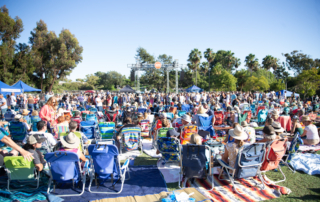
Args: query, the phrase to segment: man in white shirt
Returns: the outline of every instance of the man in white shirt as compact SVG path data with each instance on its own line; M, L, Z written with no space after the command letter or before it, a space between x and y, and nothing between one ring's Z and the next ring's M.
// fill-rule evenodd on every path
M36 134L43 135L47 140L48 141L41 143L45 146L47 146L54 147L52 146L56 145L57 141L53 136L51 133L47 133L46 131L47 129L47 125L45 121L42 120L37 123L37 127L38 131L33 131L28 134L23 141L24 144L26 144L27 140L30 135ZM46 144L48 143L49 145Z
M11 98L11 105L13 109L16 105L17 101L15 96L13 92L12 91Z
M99 93L95 99L96 105L96 106L98 110L99 111L103 111L102 105L102 101L100 97L100 95Z
M4 95L0 94L0 105L1 109L2 119L4 119L4 114L6 113L7 109L7 104L6 99L2 96Z

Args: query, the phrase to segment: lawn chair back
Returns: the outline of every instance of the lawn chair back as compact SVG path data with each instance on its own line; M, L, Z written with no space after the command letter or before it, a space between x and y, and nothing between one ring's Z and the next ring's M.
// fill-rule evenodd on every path
M145 113L147 109L145 108L139 108L138 107L137 112L140 113L144 114Z
M260 110L263 110L267 108L264 106L258 106L256 112L257 116L258 115Z
M258 114L258 122L260 123L264 123L266 121L268 113L268 110L264 109L262 110L260 110Z
M7 171L10 175L11 176L7 176L11 179L9 180L27 180L34 179L35 170L35 166L33 162L34 161L29 161L24 159L24 157L20 156L6 156L4 159L5 169L6 167Z
M118 112L116 111L107 110L105 111L106 115L106 118L107 122L117 122L117 120Z
M250 123L252 115L252 111L248 110L244 111L243 110L243 114L247 114L246 121L248 124Z
M180 153L179 140L175 138L167 137L162 137L157 139L157 146L159 151L162 155L162 158L165 162L170 161L179 161L180 159Z
M5 121L10 122L14 120L14 117L15 115L12 110L8 109L6 113L5 112L4 117Z
M149 120L143 120L140 122L141 130L143 132L149 132Z
M69 132L69 126L60 126L56 125L55 128L56 133L55 137L58 138L59 138L61 133L65 133Z
M246 113L240 114L242 113L238 114L239 116L239 123L243 123L241 122L246 121L248 113Z
M23 123L22 122L18 122L12 121L14 122L10 122L9 129L11 137L13 140L14 141L23 141L26 135L27 135L27 131Z
M266 149L265 150L266 146L265 143L253 143L255 144L246 145L242 146L239 150L235 165L235 175L234 177L239 179L244 178L252 177L256 176L264 160L265 153Z
M206 117L200 116L198 116L201 128L202 127L208 126L212 125L212 122L213 116Z
M123 128L121 131L123 138L123 148L128 151L134 150L138 149L141 139L141 128L139 127L129 127L127 128Z
M186 114L186 111L178 110L177 114L180 118L181 117L185 114Z
M251 104L251 106L250 106L252 114L256 114L256 105L255 104Z
M161 127L163 128L159 128L157 131L157 140L159 138L166 137L168 137L166 135L168 130L169 132L170 129L174 129L173 128L167 127Z
M215 119L215 125L222 125L223 124L224 116L223 112L221 111L215 111L214 113L216 121Z
M96 113L98 112L97 108L92 107L88 109L90 110L88 111Z
M242 106L242 110L245 111L250 110L250 108L251 108L249 104L243 104Z
M98 126L99 128L102 127L111 127L115 128L115 126L116 126L114 122L99 122Z
M182 111L189 112L190 110L190 105L188 104L183 104L181 107Z
M101 139L113 139L115 131L114 127L99 127L99 128Z
M86 117L86 119L84 120L94 122L96 123L94 124L98 123L98 119L96 115L94 114L87 114Z
M180 137L181 143L182 145L186 144L190 142L191 135L195 133L198 133L198 127L194 125L189 125L191 126L186 126L182 129Z
M94 139L95 137L95 126L96 122L92 121L82 121L80 124L80 131L89 139Z
M280 140L275 140L269 144L268 145L266 149L266 152L264 161L260 169L261 171L265 171L272 170L278 168L279 164L281 160L285 154L287 145L287 139L282 139Z
M166 112L168 113L165 113L165 117L169 120L172 120L174 117L174 113L170 112Z
M37 123L42 120L41 119L40 117L34 117L36 118L31 118L31 121L32 131L38 131L37 127Z
M185 144L187 145L182 145L183 149L182 150L183 154L182 163L183 171L183 175L187 178L199 178L203 179L207 177L206 166L206 157L205 152L206 146L204 145L199 145Z

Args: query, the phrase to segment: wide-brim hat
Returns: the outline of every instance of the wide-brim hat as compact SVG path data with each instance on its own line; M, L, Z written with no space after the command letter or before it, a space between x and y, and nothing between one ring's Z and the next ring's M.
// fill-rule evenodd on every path
M23 115L28 115L30 111L26 109L23 109L22 114Z
M275 132L282 132L280 133L284 132L284 129L282 128L280 123L278 122L273 122L271 126L273 127Z
M246 140L248 137L247 133L244 130L242 126L237 125L233 130L232 128L229 132L229 135L233 138L239 140Z
M19 120L23 117L19 114L18 114L17 115L16 114L14 118L15 120Z
M206 112L205 108L202 106L200 106L197 112L197 114L205 114Z
M249 126L248 125L247 121L242 121L241 124L242 128L243 127Z
M191 119L189 115L185 114L180 118L183 120L189 123L191 123Z
M275 116L279 116L279 112L276 110L274 110L270 113Z
M305 115L306 116L303 116L301 121L303 121L301 122L307 121L311 122L311 120L309 116Z
M61 137L61 143L64 147L72 149L77 148L79 147L80 141L80 140L74 133L70 132L66 137L65 135L62 139Z

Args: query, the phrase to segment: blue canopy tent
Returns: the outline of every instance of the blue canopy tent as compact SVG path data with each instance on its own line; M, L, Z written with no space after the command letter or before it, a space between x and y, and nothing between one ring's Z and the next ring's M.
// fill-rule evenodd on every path
M15 94L19 94L21 93L21 89L13 87L10 86L0 81L0 93L4 95L5 98L8 94L10 95L13 91Z
M286 90L280 90L282 91L280 91L282 95L283 95L285 91L286 91L286 97L291 97L291 96L293 92ZM296 97L298 97L301 96L297 93L296 92L294 96ZM280 93L276 92L276 96L277 95Z
M194 85L186 89L186 92L201 92L204 90Z
M22 92L32 92L37 91L41 92L41 90L39 89L34 88L29 86L22 81L20 79L18 82L13 85L12 86L12 87L21 89Z

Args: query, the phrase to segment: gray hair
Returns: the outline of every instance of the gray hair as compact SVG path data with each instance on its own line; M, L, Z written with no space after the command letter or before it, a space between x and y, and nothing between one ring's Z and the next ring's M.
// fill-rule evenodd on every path
M69 129L70 131L75 130L77 129L78 123L74 121L71 121L69 124Z
M275 134L269 135L263 134L264 139L269 140L267 141L272 141L276 139L277 135Z

